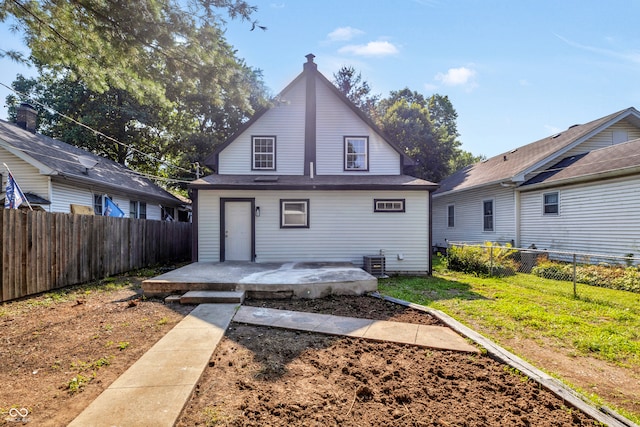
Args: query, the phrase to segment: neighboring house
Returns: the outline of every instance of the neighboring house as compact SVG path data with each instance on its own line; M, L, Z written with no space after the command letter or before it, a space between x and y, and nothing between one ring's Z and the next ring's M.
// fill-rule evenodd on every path
M4 201L7 176L7 172L2 163L6 164L34 209L41 209L48 212L79 213L102 215L105 205L105 197L109 197L124 213L126 217L156 220L167 219L167 214L175 219L179 217L179 211L185 209L185 203L150 181L120 164L57 140L35 133L35 110L23 104L18 111L18 124L0 120L0 170L3 192L0 197Z
M194 207L195 243L193 252L197 261L227 261L236 260L260 262L311 261L347 261L360 266L364 256L385 254L387 272L430 273L430 194L438 185L403 174L404 165L412 163L395 143L387 139L375 125L327 79L318 70L311 54L302 71L277 97L274 105L258 113L205 161L216 173L191 184Z
M476 242L510 242L519 247L528 247L533 244L540 249L598 253L606 253L619 256L640 252L640 149L640 112L633 108L624 110L582 125L575 125L562 132L499 155L463 169L445 179L433 197L434 247L444 247L451 241Z

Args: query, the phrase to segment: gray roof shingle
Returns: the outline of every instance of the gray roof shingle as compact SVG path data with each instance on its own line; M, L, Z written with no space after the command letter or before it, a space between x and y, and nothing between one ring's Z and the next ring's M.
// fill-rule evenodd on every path
M19 151L47 168L51 169L51 174L55 179L65 178L78 182L86 183L87 186L111 189L125 194L142 196L177 205L183 204L178 199L168 192L147 179L135 173L121 164L55 139L39 134L34 134L23 129L15 124L0 120L0 143L8 148ZM81 156L89 157L97 161L96 165L85 174L85 169L77 159Z
M589 180L598 179L604 175L614 173L618 175L640 173L640 138L627 142L596 150L583 154L566 158L551 167L547 170L525 182L520 188L537 184L557 184L568 181Z
M634 117L634 120L640 119L640 113L635 108L631 107L590 122L585 124L572 126L563 132L542 139L529 144L493 157L462 169L446 178L440 184L440 188L435 194L464 190L488 184L509 181L526 171L544 161L552 161L554 156L559 156L568 149L602 128L625 118Z

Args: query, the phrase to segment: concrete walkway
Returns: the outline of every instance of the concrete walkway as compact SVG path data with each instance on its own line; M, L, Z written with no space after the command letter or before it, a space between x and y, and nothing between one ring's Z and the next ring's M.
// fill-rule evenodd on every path
M116 380L69 425L73 427L103 427L122 426L157 427L174 425L232 319L237 322L250 324L284 328L394 342L466 352L478 352L478 349L447 327L420 325L272 309L242 306L235 304L202 304L197 307Z
M173 426L190 396L217 345L222 338L238 306L237 304L202 304L197 307L150 349L133 365L117 379L68 426L77 427L98 427L127 426L150 427Z
M307 331L312 332L361 338L379 341L386 341L432 348L476 353L480 350L469 343L462 337L448 327L412 324L329 315L245 306L241 306L234 318L234 322Z

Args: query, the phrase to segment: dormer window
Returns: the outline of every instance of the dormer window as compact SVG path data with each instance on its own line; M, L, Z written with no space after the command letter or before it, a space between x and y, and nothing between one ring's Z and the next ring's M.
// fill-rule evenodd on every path
M366 171L369 169L368 164L368 137L344 137L344 161L345 159L344 167L345 171Z
M276 140L275 136L254 136L252 139L252 170L276 170L276 161L275 157L276 149Z

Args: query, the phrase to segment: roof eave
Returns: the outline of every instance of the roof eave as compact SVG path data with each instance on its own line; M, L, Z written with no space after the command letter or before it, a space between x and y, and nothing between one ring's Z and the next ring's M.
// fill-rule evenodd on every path
M620 169L583 175L564 179L547 182L543 182L521 186L517 190L521 192L525 192L549 188L565 186L602 180L607 179L611 179L635 175L640 174L640 165L636 166Z
M149 192L132 189L131 187L109 184L104 182L104 181L87 177L68 174L58 174L54 181L63 182L73 182L81 184L89 184L101 189L117 191L118 192L127 195L135 195L147 199L153 199L160 200L177 205L182 205L185 203L168 193L165 195L150 194Z

